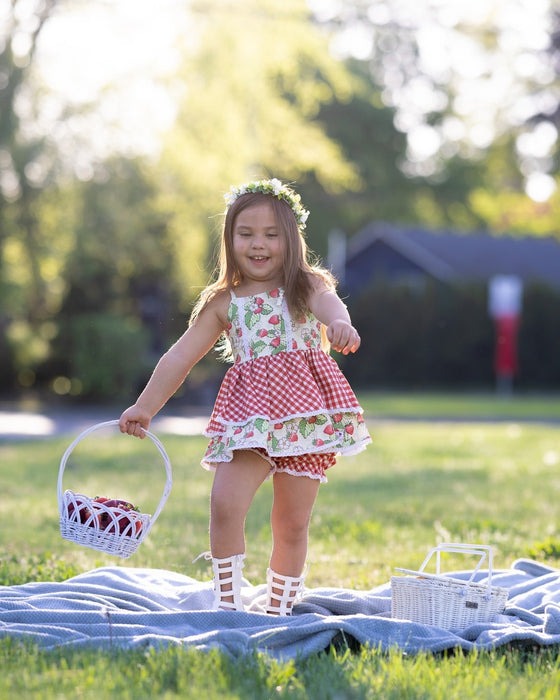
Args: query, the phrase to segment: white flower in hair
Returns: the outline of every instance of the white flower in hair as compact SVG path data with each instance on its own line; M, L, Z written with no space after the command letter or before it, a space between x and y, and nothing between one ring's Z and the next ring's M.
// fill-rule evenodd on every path
M226 203L226 212L236 199L243 194L252 193L260 193L274 196L287 202L291 208L296 219L300 233L304 234L305 226L310 212L301 205L301 198L299 194L276 178L268 180L253 181L240 186L231 186L229 192L223 195Z

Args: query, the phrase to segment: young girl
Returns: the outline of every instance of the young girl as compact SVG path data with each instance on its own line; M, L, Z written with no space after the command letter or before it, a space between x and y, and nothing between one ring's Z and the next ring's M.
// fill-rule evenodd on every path
M163 355L137 402L121 414L120 431L142 438L153 417L182 384L191 369L224 334L233 365L225 375L205 434L210 440L202 465L215 472L210 502L210 540L215 596L214 608L243 610L240 589L245 547L244 526L249 507L259 486L272 474L273 494L271 517L273 544L267 578L267 613L287 615L303 585L310 518L320 483L326 481L325 471L335 463L337 454L356 454L371 442L358 401L334 360L323 350L322 335L336 351L346 354L355 352L361 343L346 308L335 292L335 281L325 269L309 264L304 234L308 212L302 207L299 195L277 179L252 182L229 191L221 247L218 279L201 294L185 334Z

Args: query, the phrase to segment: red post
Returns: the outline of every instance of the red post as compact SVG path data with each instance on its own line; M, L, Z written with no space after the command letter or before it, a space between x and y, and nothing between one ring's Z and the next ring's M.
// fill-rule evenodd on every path
M494 368L496 376L503 379L507 382L511 383L518 370L517 341L517 335L519 324L519 316L509 315L495 317L495 327L496 331L495 340L495 349Z
M496 276L491 279L489 290L489 311L495 322L495 342L494 367L498 393L511 393L513 386L513 380L518 372L517 336L520 322L522 283L519 278L512 276Z

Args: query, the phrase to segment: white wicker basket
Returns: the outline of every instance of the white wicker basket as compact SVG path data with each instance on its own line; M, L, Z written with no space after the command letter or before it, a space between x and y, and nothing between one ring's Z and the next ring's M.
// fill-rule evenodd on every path
M149 431L145 431L146 436L152 441L163 459L166 472L166 482L160 502L153 516L120 508L109 508L87 496L68 490L62 491L63 476L68 459L79 442L92 432L105 427L118 425L117 419L94 425L84 431L69 445L62 458L60 464L57 489L61 536L65 539L93 549L124 558L130 557L147 535L158 517L169 495L172 484L172 475L171 466L167 453L158 438ZM102 518L105 524L101 528Z
M391 576L392 608L392 617L435 626L445 629L464 629L473 623L482 622L491 622L497 614L503 612L508 595L508 589L492 586L492 551L490 547L482 545L443 543L431 550L418 571L395 569L409 576ZM442 552L477 555L481 558L468 580L455 579L440 573L440 556ZM488 555L488 572L487 583L478 583L473 580ZM436 574L425 573L424 569L434 554L436 554Z

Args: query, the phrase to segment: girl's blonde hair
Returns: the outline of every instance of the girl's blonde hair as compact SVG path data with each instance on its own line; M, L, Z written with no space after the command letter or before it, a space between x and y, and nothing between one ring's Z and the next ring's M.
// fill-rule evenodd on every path
M221 292L234 290L243 282L241 272L236 264L233 249L233 236L236 218L245 209L267 202L272 208L279 231L285 238L283 269L284 273L284 292L288 307L294 318L299 318L308 312L308 299L311 293L314 279L321 279L331 291L336 289L336 280L330 272L316 263L310 260L310 252L296 220L293 210L287 202L272 195L259 192L251 192L239 196L231 203L226 212L220 248L216 281L204 289L195 305L190 320L191 325L204 307Z

